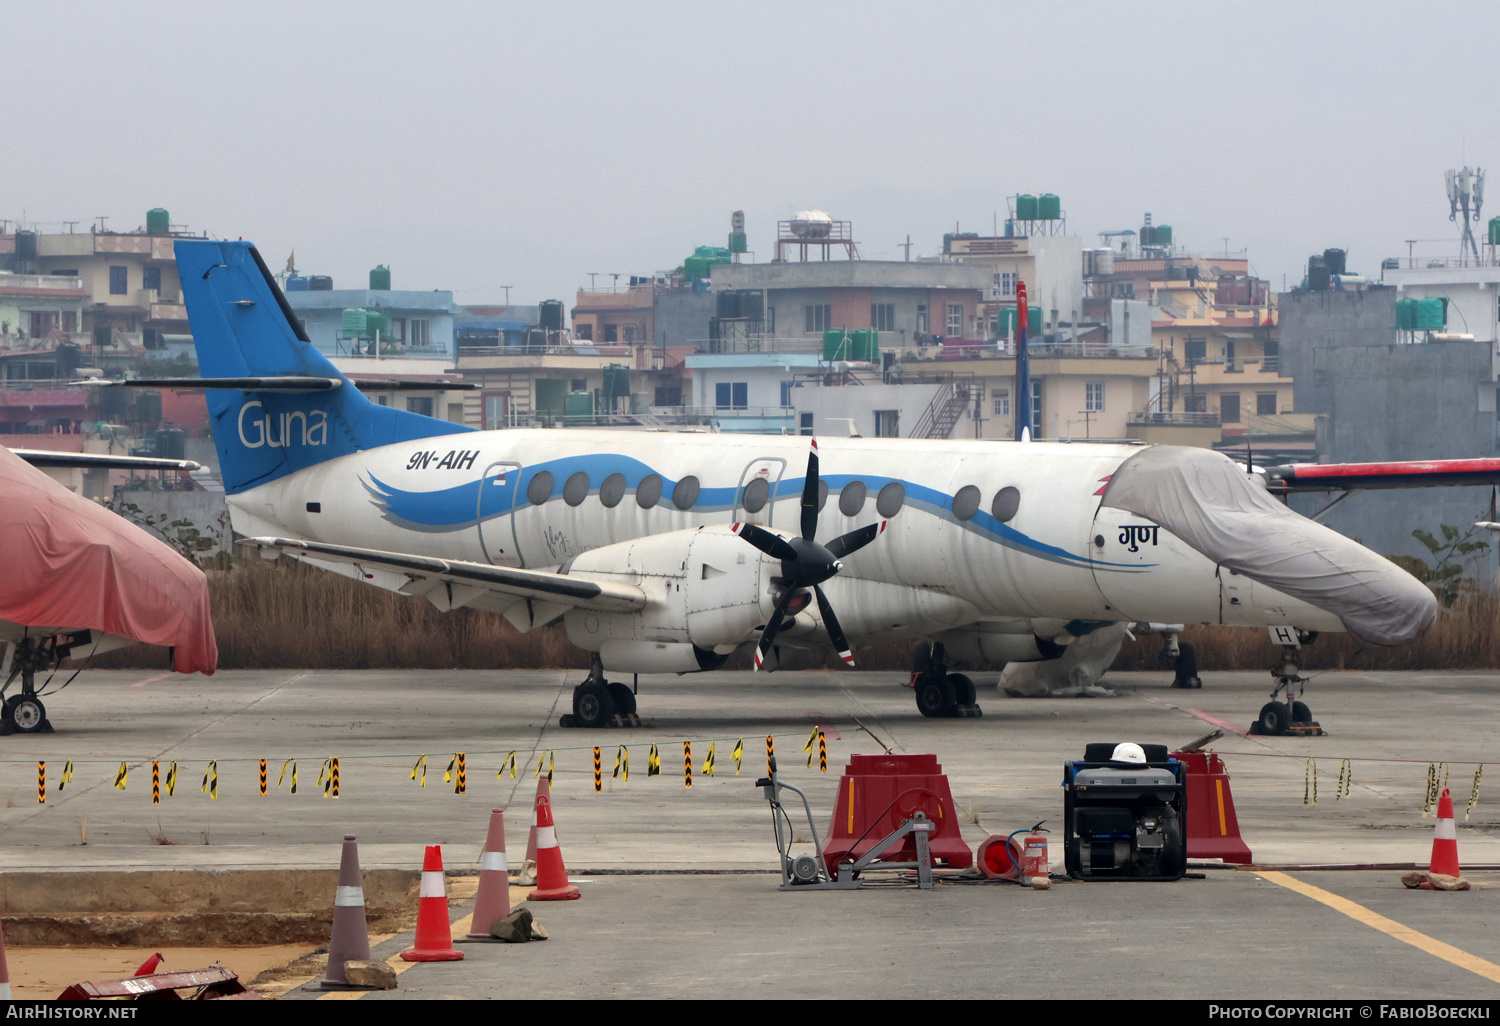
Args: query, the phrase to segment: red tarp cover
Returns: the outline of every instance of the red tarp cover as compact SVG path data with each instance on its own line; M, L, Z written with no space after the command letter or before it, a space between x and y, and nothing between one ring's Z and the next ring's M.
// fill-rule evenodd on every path
M174 668L180 672L214 673L218 650L212 629L207 582L203 572L160 542L112 512L62 487L2 446L0 451L0 619L27 626L89 628L175 649Z

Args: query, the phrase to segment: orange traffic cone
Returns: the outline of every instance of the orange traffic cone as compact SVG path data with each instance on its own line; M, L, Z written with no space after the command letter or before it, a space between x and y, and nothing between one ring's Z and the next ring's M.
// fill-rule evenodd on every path
M341 857L341 865L336 890L326 973L320 982L325 987L348 987L344 964L351 960L369 960L370 949L362 883L355 835L344 835Z
M3 927L0 927L0 1000L8 1001L12 1000L11 988L6 959Z
M502 809L494 809L491 815L486 843L483 855L471 930L467 939L493 940L489 929L494 922L510 913L509 882Z
M401 952L400 956L404 961L419 962L461 960L466 956L453 948L447 900L444 887L443 870L440 846L426 846L419 896L419 908L413 948Z
M1438 875L1451 878L1462 886L1439 887L1427 880L1420 884L1421 889L1435 890L1444 889L1468 889L1468 883L1462 880L1457 848L1453 808L1450 792L1445 787L1439 799L1436 827L1430 862L1429 876Z
M522 873L523 878L528 875L526 870L530 870L530 882L535 882L535 868L537 857L537 821L536 806L534 800L526 853L523 864ZM543 776L539 778L536 793L536 798L547 796L550 800L551 786L547 777Z
M528 894L528 900L572 900L580 897L579 889L569 883L566 870L556 839L550 800L544 795L539 795L536 802L537 836L537 889Z

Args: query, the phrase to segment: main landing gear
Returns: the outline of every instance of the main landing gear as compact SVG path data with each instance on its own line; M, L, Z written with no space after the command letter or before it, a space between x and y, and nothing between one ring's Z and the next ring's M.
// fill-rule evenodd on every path
M1309 707L1300 700L1308 679L1300 675L1300 661L1301 645L1313 643L1317 636L1315 632L1298 633L1298 644L1281 644L1281 666L1272 669L1273 685L1271 700L1262 707L1256 720L1249 729L1249 734L1319 736L1326 733L1312 717ZM1278 701L1278 696L1285 688L1285 701Z
M979 717L983 714L977 703L976 689L972 680L964 674L948 672L943 645L920 643L912 650L912 674L906 686L914 689L918 709L923 716L957 718Z
M558 723L563 727L638 727L642 724L637 714L636 693L632 687L621 682L607 682L600 658L596 653L593 658L588 678L573 690L573 712L562 716Z
M15 644L8 678L0 689L1 697L19 675L21 682L20 692L4 699L0 709L0 734L52 732L53 728L46 716L45 708L35 692L35 675L38 670L46 670L55 656L46 649L45 642L29 638Z

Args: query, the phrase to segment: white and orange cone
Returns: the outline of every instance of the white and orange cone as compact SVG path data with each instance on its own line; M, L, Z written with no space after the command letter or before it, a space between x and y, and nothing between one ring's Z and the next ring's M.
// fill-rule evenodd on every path
M520 885L532 885L536 884L537 846L537 822L536 805L534 800L532 811L526 854L517 881ZM536 794L537 799L546 796L550 799L551 787L550 782L545 775L538 779Z
M361 874L358 858L356 836L344 835L340 871L335 895L333 916L326 973L320 982L324 986L342 987L348 985L345 973L345 962L352 960L369 960L370 949Z
M1445 788L1439 798L1437 819L1428 875L1450 878L1455 883L1440 887L1429 880L1419 884L1421 889L1436 890L1466 890L1470 887L1462 878L1458 855L1452 799L1449 790Z
M568 881L567 872L557 843L550 801L545 795L539 795L536 804L537 834L537 888L528 894L528 900L572 900L580 897L579 889Z
M450 961L463 959L465 954L453 948L447 900L445 890L440 846L426 846L420 887L418 916L413 947L400 953L401 959L411 962Z
M491 815L479 879L471 930L467 939L492 940L490 929L493 922L510 914L509 882L502 809L493 809Z

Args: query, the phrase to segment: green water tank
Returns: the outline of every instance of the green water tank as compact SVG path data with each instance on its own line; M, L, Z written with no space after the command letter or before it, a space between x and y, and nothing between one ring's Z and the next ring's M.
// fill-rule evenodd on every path
M363 308L346 308L341 314L340 330L343 335L349 337L364 337L368 334L369 326L369 313Z
M168 210L162 208L148 209L146 220L147 233L151 235L165 235L170 233L170 222Z
M1417 321L1417 312L1418 300L1410 298L1397 300L1395 305L1396 321L1396 327L1398 331L1406 331L1415 330Z
M999 312L997 319L996 332L997 336L1002 338L1013 337L1016 329L1017 313L1015 307L1002 307Z
M367 311L366 332L373 337L376 332L380 332L382 338L389 340L390 326L390 319L388 315L380 311Z
M1038 219L1038 201L1036 195L1026 194L1016 196L1015 219L1022 221L1030 221Z
M857 361L874 362L879 359L878 334L874 329L856 329L852 334L852 345L850 359Z
M602 394L606 397L610 398L630 395L630 373L628 368L622 365L612 364L603 368L603 383Z
M565 407L567 382L561 379L537 379L534 386L534 395L535 409L538 414L553 416L562 416Z
M582 418L591 418L594 414L594 397L591 391L571 391L566 394L565 415L569 419Z
M1500 245L1500 216L1489 219L1488 228L1487 240L1490 245Z
M684 276L690 279L705 278L709 276L709 261L705 258L694 255L685 259L683 266Z
M1446 325L1446 304L1443 299L1436 297L1428 297L1418 300L1416 315L1416 329L1423 331L1442 331Z
M843 329L826 329L823 334L823 351L822 358L825 362L829 361L854 359L853 354L853 340L850 333Z
M369 290L389 291L391 287L391 273L389 267L381 264L369 272Z
M1172 244L1172 229L1170 225L1156 225L1155 228L1155 245L1169 248Z
M1054 194L1042 194L1038 200L1038 215L1040 220L1057 220L1061 218L1060 207L1060 198Z

